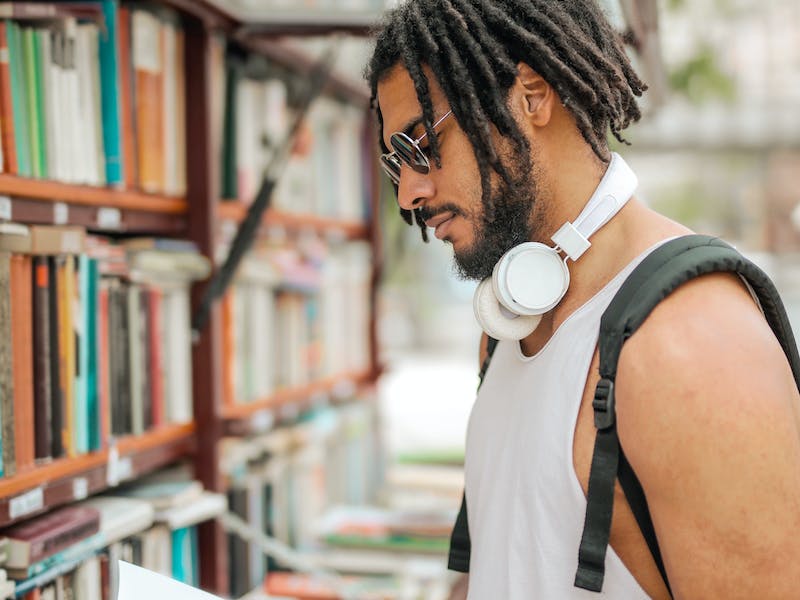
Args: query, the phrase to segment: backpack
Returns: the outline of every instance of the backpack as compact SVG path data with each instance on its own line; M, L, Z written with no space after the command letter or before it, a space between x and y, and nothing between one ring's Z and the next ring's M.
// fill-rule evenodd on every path
M621 448L617 434L614 389L618 361L624 342L634 334L658 303L683 284L702 275L719 272L735 273L743 279L756 298L765 317L788 359L796 383L800 390L800 359L792 330L781 300L773 284L764 272L729 245L719 239L702 235L688 235L668 241L650 254L634 269L614 297L601 319L598 345L600 380L596 386L593 403L596 437L590 472L584 528L578 552L578 564L574 586L596 592L602 590L613 507L615 479L618 479L668 590L669 584L644 493ZM468 531L466 502L464 498L452 533L448 566L452 570L468 572L471 544ZM490 337L486 357L479 373L481 384L498 341Z

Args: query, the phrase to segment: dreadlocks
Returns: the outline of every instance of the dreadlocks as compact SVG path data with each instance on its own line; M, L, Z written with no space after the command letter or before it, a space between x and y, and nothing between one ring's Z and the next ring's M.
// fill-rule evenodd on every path
M490 175L492 170L507 184L513 185L512 177L502 160L491 135L492 126L513 144L514 150L524 157L530 149L529 142L515 122L507 105L507 94L517 75L517 63L525 63L540 74L554 89L573 116L583 137L600 159L609 162L607 132L625 144L620 132L641 116L636 100L646 88L633 69L617 35L594 0L409 0L388 13L376 40L375 50L367 70L372 104L376 109L381 130L383 126L382 116L376 100L378 84L395 65L402 64L411 76L423 113L423 120L432 155L439 168L441 164L437 137L432 128L434 117L428 79L422 69L422 64L428 65L449 101L451 110L472 145L479 167L487 221L493 220L495 208L492 203ZM401 215L408 224L416 222L427 242L426 226L416 213L401 208Z

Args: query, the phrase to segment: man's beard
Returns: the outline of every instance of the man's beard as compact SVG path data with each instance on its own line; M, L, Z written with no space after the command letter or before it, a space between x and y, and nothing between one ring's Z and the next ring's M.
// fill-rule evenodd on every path
M494 219L487 219L487 201L483 200L483 211L474 216L477 223L475 240L471 246L465 250L454 253L454 266L456 274L463 279L482 280L491 276L495 265L508 250L517 245L530 240L533 223L534 203L537 195L536 182L530 161L517 157L511 166L512 180L510 185L503 181L492 193L491 199L494 207Z

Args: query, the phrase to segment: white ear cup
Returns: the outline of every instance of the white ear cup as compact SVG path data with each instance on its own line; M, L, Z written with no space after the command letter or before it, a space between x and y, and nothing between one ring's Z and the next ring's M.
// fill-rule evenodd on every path
M541 319L541 315L515 315L502 306L494 292L492 278L487 278L478 285L473 298L473 307L476 318L482 329L489 335L499 340L517 341L526 337L535 330Z
M501 304L513 313L524 315L540 315L553 309L561 300L568 289L570 280L569 271L564 260L555 249L537 242L527 242L518 245L506 252L494 268L492 279L494 292Z

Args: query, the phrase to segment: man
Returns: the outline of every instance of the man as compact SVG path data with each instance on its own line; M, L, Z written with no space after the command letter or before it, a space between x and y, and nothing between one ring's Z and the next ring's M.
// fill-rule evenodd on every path
M547 243L563 223L574 221L596 189L610 161L607 132L616 136L640 116L635 99L646 89L629 64L619 40L593 0L410 0L388 14L368 69L384 147L383 165L397 186L397 199L404 218L453 246L456 266L463 276L480 280L491 276L495 263L511 248L526 240ZM800 586L800 399L784 354L744 285L734 276L714 274L689 282L660 303L638 332L625 344L619 363L616 394L619 441L646 495L671 590L675 598L799 598ZM596 344L600 316L631 269L658 244L689 231L632 199L591 238L591 247L579 260L567 261L571 282L564 297L526 338L499 343L470 418L465 465L466 501L471 549L468 562L470 599L589 598L594 594L573 586L595 432L591 404L598 377ZM613 598L669 598L669 592L618 484L603 592Z

